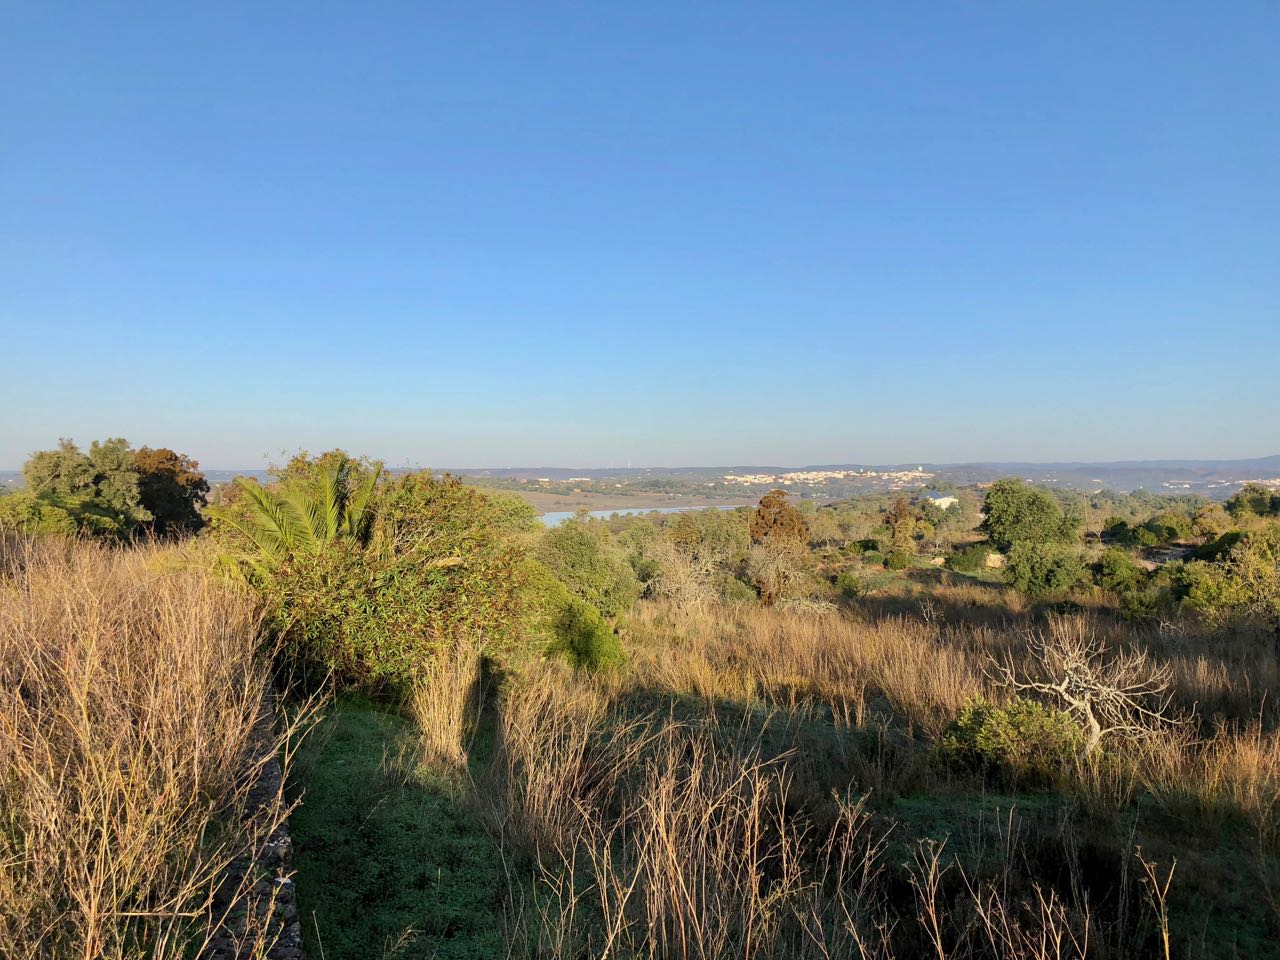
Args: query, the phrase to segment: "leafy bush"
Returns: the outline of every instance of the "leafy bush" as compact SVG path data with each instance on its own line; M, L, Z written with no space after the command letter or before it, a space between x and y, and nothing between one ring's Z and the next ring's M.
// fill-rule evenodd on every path
M558 616L555 625L556 640L550 649L550 653L564 655L574 667L594 669L619 665L625 661L625 655L617 637L596 608L576 597L570 597Z
M1069 715L1034 701L1018 698L1005 708L982 700L970 700L960 710L956 719L942 736L943 752L959 763L978 770L1005 770L1020 779L1049 784L1056 782L1067 765L1080 754L1084 739L1079 728Z
M721 576L718 585L722 602L731 605L759 603L759 595L754 587L731 574L726 573Z
M970 573L985 569L987 559L993 550L988 543L977 543L955 551L946 558L946 566L953 571Z
M883 565L885 558L884 554L878 550L868 550L862 554L863 563L874 565Z
M892 570L901 570L905 569L911 565L911 555L903 550L893 550L887 556L884 561L885 568Z
M856 599L865 595L867 591L867 585L862 578L851 570L844 570L836 577L835 586L841 596L847 599Z
M606 617L612 619L626 612L640 596L641 584L622 547L613 537L603 523L580 517L575 517L546 532L536 550L537 557L576 596L588 603Z
M1028 596L1039 597L1068 591L1083 581L1086 575L1084 562L1078 550L1064 545L1023 542L1014 545L1009 554L1005 572L1009 583Z
M1136 590L1145 577L1145 572L1127 552L1114 548L1107 548L1102 554L1097 566L1098 581L1101 586L1117 594L1123 594Z
M381 465L352 460L337 451L312 460L303 455L278 473L280 479L267 487L240 480L240 496L228 505L210 511L225 561L264 596L270 627L285 640L285 649L308 678L331 676L339 685L369 689L405 689L428 658L439 656L459 642L475 643L484 655L507 658L520 649L530 611L522 585L523 540L536 520L531 510L513 513L510 502L491 498L453 478L417 473L389 479L381 476Z

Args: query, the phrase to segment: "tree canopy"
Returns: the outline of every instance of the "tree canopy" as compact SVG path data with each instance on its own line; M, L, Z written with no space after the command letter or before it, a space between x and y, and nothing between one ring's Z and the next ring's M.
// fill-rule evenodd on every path
M1008 552L1016 543L1027 542L1042 544L1067 544L1078 539L1083 521L1077 514L1064 512L1056 499L1047 492L1035 488L1018 479L1003 479L993 483L986 495L984 504L985 518L981 528L997 548Z

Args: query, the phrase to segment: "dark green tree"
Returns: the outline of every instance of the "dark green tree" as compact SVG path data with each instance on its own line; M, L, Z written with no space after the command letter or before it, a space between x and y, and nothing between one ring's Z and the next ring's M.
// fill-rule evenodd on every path
M1079 537L1083 521L1077 514L1064 512L1054 497L1019 480L1010 478L996 481L987 492L984 504L985 518L981 527L993 544L1003 551L1009 551L1016 543L1062 544L1075 542Z

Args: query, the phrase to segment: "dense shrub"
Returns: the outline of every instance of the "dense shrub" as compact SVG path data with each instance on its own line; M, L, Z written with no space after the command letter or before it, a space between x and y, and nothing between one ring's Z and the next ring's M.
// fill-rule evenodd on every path
M985 569L987 559L993 550L988 543L977 543L955 551L946 558L946 566L953 571L970 573Z
M943 736L942 750L954 760L971 768L985 771L1004 770L1023 780L1052 783L1059 779L1065 767L1079 755L1083 741L1079 728L1067 714L1034 701L1018 698L1005 708L980 700L971 700L965 704Z
M867 591L867 584L860 576L851 570L844 570L839 573L836 579L835 586L839 594L846 599L856 599L865 595Z
M754 587L729 573L724 573L717 581L722 602L732 605L745 604L756 604L759 600L759 595Z
M641 585L622 545L617 542L603 523L583 517L575 517L547 531L536 549L537 557L574 595L587 602L607 618L616 618L627 611L640 596Z
M617 636L594 607L576 597L570 597L560 612L555 622L556 639L550 649L550 653L563 655L574 667L592 669L616 666L625 661L625 656Z
M905 569L911 565L911 554L903 550L892 550L885 558L884 562L885 568L892 570L901 570Z
M449 477L438 478L424 472L389 479L380 476L380 465L352 460L337 452L290 463L269 488L242 481L241 494L230 506L213 510L214 532L232 566L261 593L266 603L269 623L307 678L330 676L341 685L373 689L405 687L428 658L447 654L458 643L474 644L486 655L506 658L522 645L529 613L528 598L522 589L524 540L536 519L531 510L513 511L510 501L492 498Z
M1118 594L1128 593L1136 590L1144 578L1145 572L1128 552L1114 548L1104 550L1097 565L1098 584L1106 589Z
M1008 562L1005 569L1007 581L1022 592L1033 597L1066 592L1079 584L1085 579L1086 569L1079 551L1071 547L1058 544L1043 544L1031 542L1022 542L1014 545L1008 556Z

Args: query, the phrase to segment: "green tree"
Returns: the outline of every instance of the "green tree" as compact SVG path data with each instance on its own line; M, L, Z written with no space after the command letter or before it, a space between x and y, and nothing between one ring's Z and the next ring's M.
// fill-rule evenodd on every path
M152 515L152 528L162 536L182 532L194 532L203 525L202 510L207 502L209 486L196 461L171 449L142 447L134 453L134 463L139 475L139 493L142 506Z
M576 516L548 530L536 550L536 555L558 579L562 581L574 595L590 604L607 618L615 619L627 611L640 596L640 583L622 545L617 542L604 524L585 516Z
M1019 480L1010 478L996 481L987 492L984 503L985 518L981 527L993 544L1003 551L1008 551L1016 544L1024 542L1043 544L1060 544L1075 542L1079 537L1083 521L1078 514L1064 512L1054 497Z
M87 455L70 439L61 439L57 449L37 452L24 464L23 473L29 499L12 506L5 522L16 525L28 532L61 532L69 528L97 535L122 536L130 534L152 519L152 515L142 502L139 473L130 444L120 437L92 443Z
M1230 515L1238 520L1250 517L1263 517L1280 515L1280 491L1273 491L1259 484L1251 483L1245 485L1242 489L1226 501L1226 510Z

